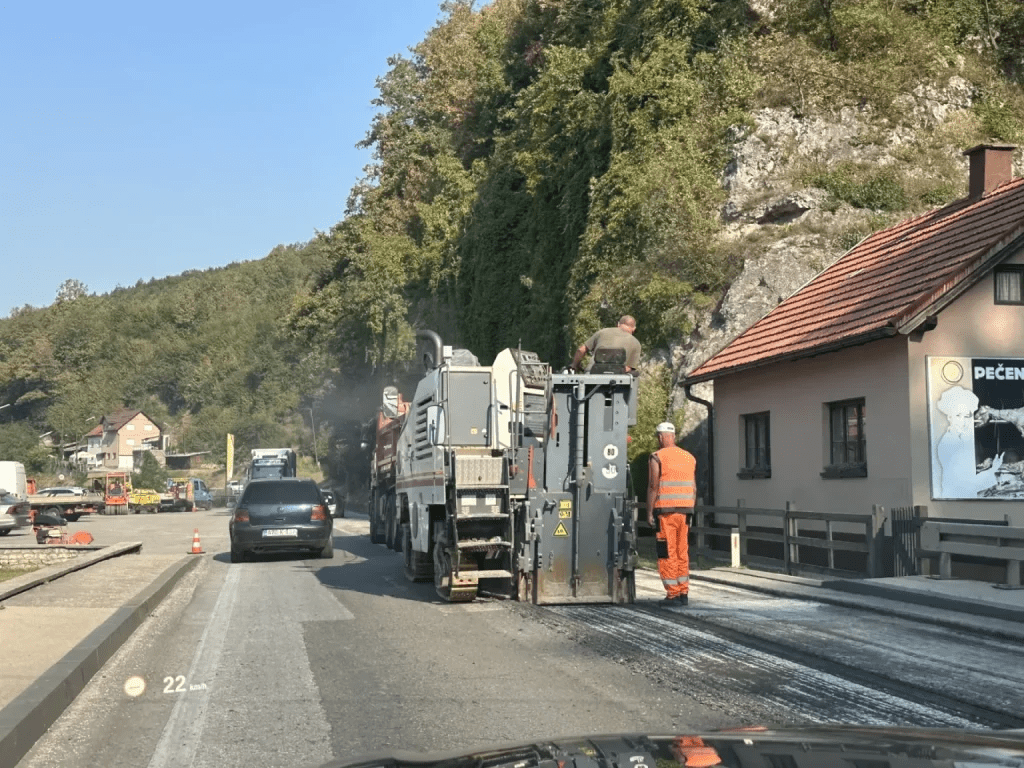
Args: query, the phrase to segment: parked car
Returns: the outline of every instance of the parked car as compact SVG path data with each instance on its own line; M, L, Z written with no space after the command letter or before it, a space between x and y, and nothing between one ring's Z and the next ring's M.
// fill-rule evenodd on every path
M309 551L322 558L333 558L333 520L315 481L297 478L253 479L246 486L229 521L231 563L242 562L249 554L273 551Z
M244 488L244 483L240 480L231 480L227 485L227 489L229 494L236 495L240 495Z
M29 526L31 522L30 506L28 502L4 491L0 491L0 535L6 535L15 528Z
M62 495L71 495L80 496L85 495L85 489L81 487L73 486L67 487L50 487L39 490L36 495L49 495L53 496Z

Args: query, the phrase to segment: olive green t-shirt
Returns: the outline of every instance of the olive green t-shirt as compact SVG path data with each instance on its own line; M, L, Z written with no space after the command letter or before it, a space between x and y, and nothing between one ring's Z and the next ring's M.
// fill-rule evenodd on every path
M608 327L598 331L585 342L585 346L592 356L597 349L626 349L626 366L633 370L638 369L640 360L641 346L632 334L626 332L617 327Z

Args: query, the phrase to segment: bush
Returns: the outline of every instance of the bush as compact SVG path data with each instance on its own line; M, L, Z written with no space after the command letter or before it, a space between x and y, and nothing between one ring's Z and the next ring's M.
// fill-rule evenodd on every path
M866 172L858 169L850 164L842 164L833 170L820 172L810 176L807 180L810 185L826 190L835 199L845 202L856 208L886 211L901 211L909 206L909 198L902 184L893 170L886 168Z

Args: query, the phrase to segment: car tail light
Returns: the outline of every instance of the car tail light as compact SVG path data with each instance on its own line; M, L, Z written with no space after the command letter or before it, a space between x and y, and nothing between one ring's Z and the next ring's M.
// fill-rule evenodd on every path
M311 521L322 521L328 519L327 510L325 506L321 505L318 505L313 507L311 514Z
M249 522L249 513L247 509L243 508L236 508L233 518L234 522Z

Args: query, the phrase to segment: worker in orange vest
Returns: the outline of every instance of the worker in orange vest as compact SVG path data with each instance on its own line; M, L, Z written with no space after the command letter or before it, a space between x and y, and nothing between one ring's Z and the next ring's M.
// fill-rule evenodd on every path
M688 517L692 512L696 498L696 487L695 483L696 461L693 455L675 445L675 426L669 422L663 422L655 428L660 446L650 457L647 503L647 521L655 530L659 573L668 596L661 603L666 606L687 605L689 588Z

